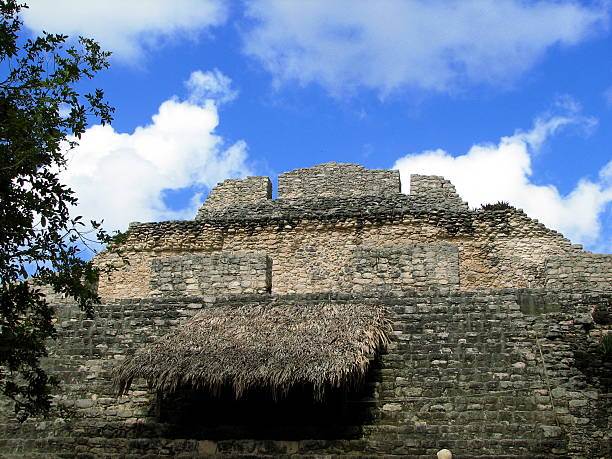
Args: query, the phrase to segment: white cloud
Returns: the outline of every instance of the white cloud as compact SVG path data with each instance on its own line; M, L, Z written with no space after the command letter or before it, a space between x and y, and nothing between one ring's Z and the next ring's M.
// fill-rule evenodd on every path
M75 191L80 203L75 213L90 219L104 218L106 229L125 229L130 221L149 221L171 219L193 218L200 202L201 195L193 195L190 205L180 210L173 210L164 203L163 194L164 190L185 188L190 186L210 188L227 177L245 176L251 173L246 163L247 153L246 142L240 141L226 147L223 138L215 134L219 121L216 99L199 100L197 104L191 99L183 101L173 98L162 103L150 124L137 128L131 133L118 133L110 126L96 125L86 130L79 142L79 146L68 154L69 162L67 170L62 173L62 180Z
M207 99L215 99L218 104L229 102L237 98L238 92L231 88L231 79L223 74L217 68L212 71L204 72L198 70L193 72L185 83L190 92L190 100L197 103Z
M581 179L570 193L562 197L554 185L537 185L531 182L532 168L531 157L543 143L560 128L572 124L588 124L593 121L575 115L537 119L532 129L526 132L519 131L508 137L504 137L496 144L474 145L466 154L455 157L443 150L433 150L405 156L397 160L393 167L399 169L404 183L409 184L409 175L415 173L445 176L455 185L459 194L474 208L484 203L494 203L498 201L505 201L524 210L530 217L538 219L550 228L556 229L575 242L601 250L611 250L602 231L601 218L606 208L612 201L612 161L603 167L596 181Z
M145 49L153 47L179 34L194 36L200 31L209 27L219 25L225 21L227 14L223 0L182 0L178 2L163 0L114 0L94 1L72 0L37 0L29 4L29 9L24 9L22 13L25 25L37 33L43 30L54 33L61 33L73 36L80 35L96 39L105 50L113 51L114 55L124 60L140 60Z
M612 107L612 86L605 90L603 96L609 106Z
M248 14L255 23L245 35L245 51L261 61L279 83L295 80L303 84L314 82L322 85L333 93L341 93L358 85L374 89L384 95L396 89L411 88L444 91L460 87L466 83L504 84L510 82L530 68L552 45L572 45L584 40L587 35L607 25L608 15L606 8L599 6L585 6L571 0L542 0L531 2L519 0L453 0L449 1L387 0L383 3L351 0L311 0L307 2L289 2L282 0L251 0L248 4Z

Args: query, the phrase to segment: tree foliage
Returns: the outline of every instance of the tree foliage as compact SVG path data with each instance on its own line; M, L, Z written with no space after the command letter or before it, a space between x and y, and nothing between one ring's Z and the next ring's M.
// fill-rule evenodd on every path
M80 217L72 218L69 209L78 202L74 192L60 181L60 173L67 165L66 152L72 149L93 118L103 124L111 122L113 109L105 102L103 92L97 89L91 93L79 94L80 84L108 66L109 53L103 52L95 41L81 37L74 46L69 46L66 35L45 33L40 37L27 40L20 36L21 22L18 12L28 7L13 0L0 0L0 196L0 391L14 401L18 418L22 420L31 415L48 414L51 404L51 391L55 382L40 366L40 359L46 355L46 340L57 337L53 322L54 310L36 285L50 285L54 291L73 297L86 312L91 313L93 304L100 300L90 287L96 281L97 271L91 263L82 259L83 244L90 233L95 241L108 242L110 238L95 221L86 227Z

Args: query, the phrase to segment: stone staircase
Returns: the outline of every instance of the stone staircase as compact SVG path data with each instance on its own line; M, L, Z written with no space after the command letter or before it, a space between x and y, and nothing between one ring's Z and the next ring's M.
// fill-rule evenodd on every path
M133 399L116 400L109 393L109 372L117 351L151 340L151 329L139 338L135 332L152 318L136 310L147 303L117 303L93 320L82 318L66 327L66 336L60 340L69 356L53 357L46 364L65 380L64 394L75 414L71 420L29 421L21 425L5 420L0 425L0 456L10 459L42 458L269 457L384 457L433 458L438 449L449 448L457 458L511 458L590 457L591 451L604 451L610 424L605 424L611 399L589 384L573 363L573 350L579 341L590 339L576 314L586 305L576 293L559 294L552 299L537 291L505 290L485 292L424 293L406 292L400 295L292 295L291 301L313 302L356 301L384 304L394 328L394 337L385 354L373 363L364 392L346 399L348 418L345 430L361 433L341 439L309 438L266 439L206 438L206 431L182 437L177 427L157 420L144 386L136 386L138 393ZM106 333L102 326L111 315L131 322L115 334ZM350 420L360 418L366 412L370 419L351 427ZM176 319L176 308L164 308L169 318Z

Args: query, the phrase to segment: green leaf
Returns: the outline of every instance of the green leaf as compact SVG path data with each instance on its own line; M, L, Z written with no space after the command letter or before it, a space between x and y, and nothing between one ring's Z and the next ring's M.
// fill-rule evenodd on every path
M61 183L60 174L66 167L65 145L72 149L91 121L110 124L114 109L105 101L103 91L98 89L91 94L80 94L78 89L80 80L93 78L97 72L108 67L108 53L102 51L96 41L80 37L77 46L66 46L68 35L44 33L34 39L18 40L22 24L18 13L26 6L13 0L0 0L0 60L8 71L0 88L0 367L11 371L0 371L0 391L14 402L15 410L21 421L32 415L43 415L49 412L53 381L40 367L40 358L46 355L46 341L57 336L53 324L54 311L39 290L23 280L35 277L37 282L48 284L56 291L71 295L88 315L93 312L93 304L100 300L90 288L99 272L81 258L83 245L88 243L90 237L99 237L92 242L108 242L108 236L98 222L88 229L80 217L71 218L69 209L79 202L72 189ZM66 118L59 117L59 106L65 106L70 113Z

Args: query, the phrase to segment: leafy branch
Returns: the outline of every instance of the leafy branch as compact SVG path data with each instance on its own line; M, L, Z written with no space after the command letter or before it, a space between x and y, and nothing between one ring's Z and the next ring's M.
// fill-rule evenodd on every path
M46 341L57 337L53 319L55 312L39 288L40 284L48 285L56 292L74 298L87 314L92 315L94 304L100 301L94 288L100 271L85 259L84 249L92 249L92 243L108 244L116 237L105 232L99 223L92 222L89 230L79 217L71 218L70 209L79 202L73 191L60 181L60 172L67 167L66 152L75 147L88 125L93 121L103 124L112 122L114 109L105 100L103 91L99 89L83 94L79 92L79 84L108 67L110 53L103 51L95 41L81 37L71 46L66 35L45 33L35 39L19 40L22 23L18 14L27 5L11 0L0 0L0 147L0 391L14 401L17 418L23 420L32 415L46 415L50 410L52 388L57 382L40 367L40 359L47 355Z

